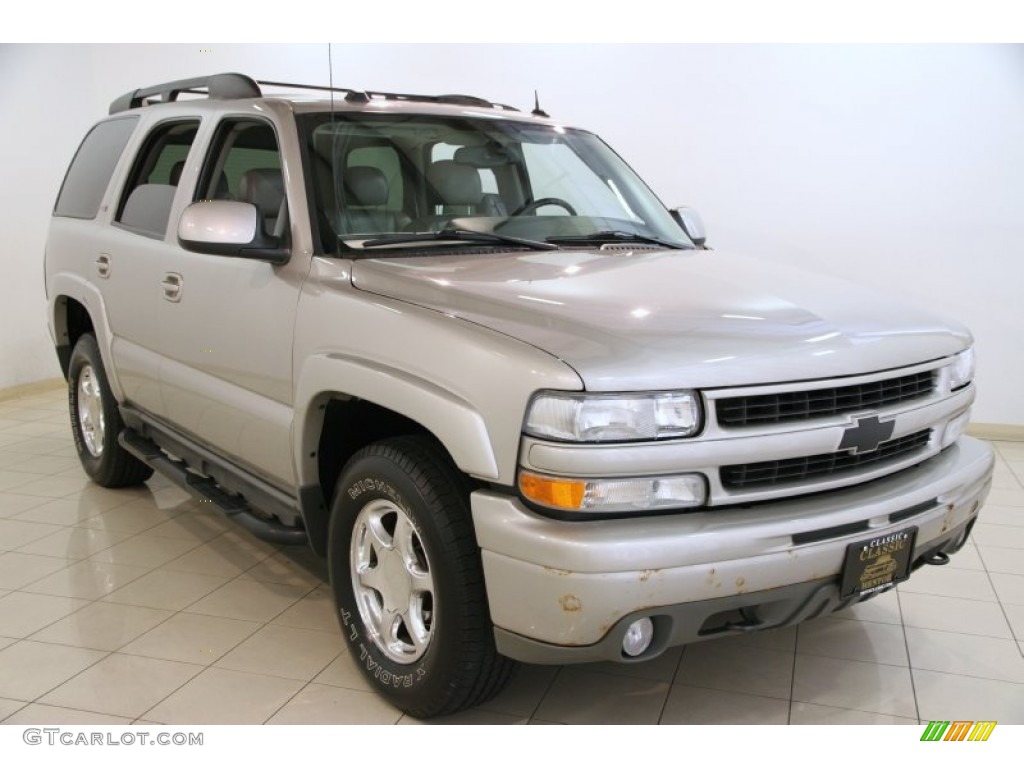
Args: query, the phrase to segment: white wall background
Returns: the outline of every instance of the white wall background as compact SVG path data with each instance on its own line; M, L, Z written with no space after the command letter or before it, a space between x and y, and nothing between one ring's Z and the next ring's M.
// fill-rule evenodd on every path
M551 115L596 130L632 164L668 205L693 204L704 214L714 246L830 273L891 292L896 298L939 309L971 326L978 340L980 393L974 421L1024 425L1024 342L1024 46L442 45L393 46L337 44L332 49L335 84L411 92L464 92L528 108L535 87ZM242 71L259 78L327 83L327 46L202 45L0 46L0 210L4 268L0 286L0 389L59 375L46 328L41 264L48 217L66 167L83 134L116 96L135 87L209 72Z

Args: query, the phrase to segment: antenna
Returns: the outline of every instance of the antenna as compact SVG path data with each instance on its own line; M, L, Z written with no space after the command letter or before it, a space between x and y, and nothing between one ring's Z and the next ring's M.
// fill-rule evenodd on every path
M332 44L328 42L329 79L330 98L331 108L331 122L333 122L334 116L334 98L333 75Z
M535 88L535 106L531 113L532 115L546 118L550 117L547 113L540 108L538 92Z

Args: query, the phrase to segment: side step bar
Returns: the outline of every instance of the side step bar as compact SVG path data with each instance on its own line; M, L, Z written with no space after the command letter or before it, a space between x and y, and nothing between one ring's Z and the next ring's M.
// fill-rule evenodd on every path
M308 538L305 529L291 527L256 515L241 496L225 492L211 479L189 472L183 462L172 459L154 443L127 427L120 433L118 441L124 449L165 476L174 483L203 501L214 504L227 516L263 540L273 543L289 545L308 544Z

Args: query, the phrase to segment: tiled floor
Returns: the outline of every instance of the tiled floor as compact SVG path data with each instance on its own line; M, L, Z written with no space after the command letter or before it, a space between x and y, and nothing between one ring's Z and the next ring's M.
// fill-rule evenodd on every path
M415 723L371 693L346 654L334 619L323 564L304 549L275 550L198 505L159 476L140 489L109 491L90 484L81 472L71 444L62 392L0 402L0 721L7 723ZM969 546L946 567L924 569L897 590L848 611L787 630L692 645L641 665L596 664L561 668L524 666L508 689L481 708L447 720L466 723L914 723L936 719L981 719L1024 724L1024 443L1001 443L994 490Z

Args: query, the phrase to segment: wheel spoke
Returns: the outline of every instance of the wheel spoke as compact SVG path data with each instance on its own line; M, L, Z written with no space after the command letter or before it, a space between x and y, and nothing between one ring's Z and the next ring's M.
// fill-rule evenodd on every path
M429 624L424 614L422 601L414 598L408 610L401 615L416 652L421 653L425 648L430 636Z
M432 594L434 586L433 581L429 573L416 570L418 571L410 571L412 591L414 595L426 593Z
M416 534L414 529L408 519L404 515L400 515L396 524L393 540L394 546L401 554L404 561L408 564L415 561L417 556L414 551L413 541Z
M398 637L398 632L402 624L402 617L397 614L389 612L385 612L382 616L380 628L381 639L385 647L391 649L393 653L401 652L405 642Z
M378 567L369 565L359 570L359 581L362 586L381 592L383 588L383 580L382 575Z
M370 567L375 555L372 538L369 533L365 525L357 528L353 535L353 543L352 548L353 560L352 565L354 572L360 574L366 569Z
M433 586L432 580L425 566L422 547L418 534L408 519L402 516L396 526L394 540L396 548L401 554L407 570L412 580L414 591L424 592L432 590Z
M366 523L366 527L367 531L372 538L379 555L384 550L389 550L393 548L394 544L393 538L388 532L383 523L384 514L376 514L369 517Z

